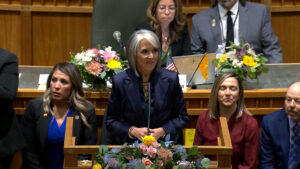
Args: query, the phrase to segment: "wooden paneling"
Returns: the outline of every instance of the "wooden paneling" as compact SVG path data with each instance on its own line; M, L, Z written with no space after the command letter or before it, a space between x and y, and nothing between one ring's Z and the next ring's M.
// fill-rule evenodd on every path
M9 50L16 54L18 56L22 55L21 54L21 33L20 16L20 12L14 11L0 11L0 26L1 24L0 31L0 48L8 49Z
M289 63L300 62L299 51L300 53L300 28L299 30L300 24L300 12L275 12L273 13L272 14L272 26L274 30L274 31L278 36L284 55L283 59L285 63Z
M8 50L16 54L19 58L19 64L24 65L43 65L52 66L58 62L69 60L69 51L79 52L81 46L90 47L90 40L91 20L94 0L0 0L0 47ZM300 0L251 0L251 2L257 2L265 4L270 8L272 24L273 29L275 33L279 38L283 51L283 59L285 63L289 63L300 62L300 57L298 57L299 50L300 18ZM187 20L191 30L191 19L193 15L211 6L211 0L182 0L183 8L183 12L187 14Z
M34 13L32 17L33 23L32 29L34 33L33 36L33 65L44 65L42 66L53 65L57 63L57 62L66 61L70 59L69 53L72 51L75 52L79 52L81 46L88 48L90 45L90 29L91 19L90 14L58 13Z

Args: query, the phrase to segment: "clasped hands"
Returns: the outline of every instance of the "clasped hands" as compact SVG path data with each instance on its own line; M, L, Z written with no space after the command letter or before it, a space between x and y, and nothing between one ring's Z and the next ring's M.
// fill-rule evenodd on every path
M129 134L134 137L137 138L142 141L142 137L145 137L143 136L148 135L148 131L146 127L139 128L135 127L134 127ZM157 141L160 138L165 136L165 132L163 128L156 128L154 129L149 129L149 135L153 136Z

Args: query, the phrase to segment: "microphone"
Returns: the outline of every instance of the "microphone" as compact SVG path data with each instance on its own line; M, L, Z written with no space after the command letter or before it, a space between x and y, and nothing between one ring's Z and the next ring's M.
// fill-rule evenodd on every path
M126 52L126 49L121 38L121 32L117 30L113 32L113 37L119 44L125 55Z
M151 108L151 86L149 81L148 84L148 119L147 130L147 134L150 135L150 122Z

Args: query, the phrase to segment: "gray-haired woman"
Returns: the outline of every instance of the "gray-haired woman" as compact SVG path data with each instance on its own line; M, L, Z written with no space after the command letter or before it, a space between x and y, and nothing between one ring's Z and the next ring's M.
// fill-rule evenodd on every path
M129 62L130 68L123 72L113 77L112 85L112 89L107 109L107 117L106 122L108 130L120 141L114 144L122 144L125 142L131 143L137 139L141 140L142 137L148 134L147 125L149 121L149 134L153 136L157 139L164 139L165 134L170 134L172 139L182 143L182 129L188 121L188 118L182 91L179 82L177 73L175 72L160 68L159 55L161 46L158 37L152 31L144 30L138 30L130 38L127 47L127 51L126 55ZM151 106L149 117L148 105L149 101Z

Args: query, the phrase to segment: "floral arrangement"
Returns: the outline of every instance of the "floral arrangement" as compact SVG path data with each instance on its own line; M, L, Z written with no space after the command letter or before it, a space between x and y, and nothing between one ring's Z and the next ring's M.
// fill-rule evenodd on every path
M239 39L241 43L239 45L233 44L230 45L232 46L227 47L228 51L227 53L224 53L222 57L214 60L213 62L216 66L217 64L217 69L219 73L227 70L230 69L234 70L237 75L241 77L240 78L244 79L248 76L251 79L255 79L263 72L267 72L268 70L265 66L267 59L261 54L256 54L254 50L252 49L251 48L249 43L243 43L243 39Z
M83 82L89 87L93 88L97 90L103 90L106 86L107 81L108 81L116 74L124 70L127 66L127 61L124 61L120 59L119 54L117 54L117 52L112 50L112 47L108 46L109 47L102 47L98 44L98 48L89 49L85 50L82 46L81 48L81 52L80 52L76 54L75 55L71 53L71 58L70 62L78 66L79 69L83 79Z
M121 148L114 148L109 151L107 145L101 145L99 149L99 153L96 153L95 159L96 163L93 167L93 169L117 169L115 168L124 169L175 169L203 169L207 168L210 164L210 160L200 155L196 146L191 148L187 150L181 145L175 145L169 144L171 141L158 143L153 136L146 136L142 138L143 142L141 143L136 142L133 146L127 146L126 142Z

